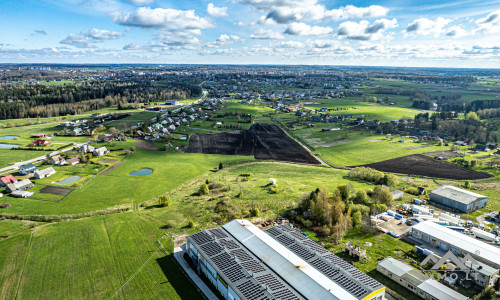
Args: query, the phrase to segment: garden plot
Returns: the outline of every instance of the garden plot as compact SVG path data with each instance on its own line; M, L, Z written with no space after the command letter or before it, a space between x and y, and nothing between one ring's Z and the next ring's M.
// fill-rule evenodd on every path
M40 193L50 194L55 195L65 196L72 192L73 190L71 189L58 187L50 186L45 186L44 188L40 189Z

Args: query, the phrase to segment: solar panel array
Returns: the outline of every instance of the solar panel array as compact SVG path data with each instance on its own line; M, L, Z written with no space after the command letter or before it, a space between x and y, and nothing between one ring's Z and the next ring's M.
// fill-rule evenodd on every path
M383 285L376 281L347 262L335 255L331 253L326 249L288 225L281 225L265 230L266 233L296 254L315 268L358 299L362 299L372 292L383 288Z
M222 228L217 228L199 232L190 236L191 243L193 244L211 265L215 267L218 273L226 283L230 284L235 291L239 292L243 299L250 299L263 300L267 299L298 300L304 299L301 295L290 286L270 268ZM307 251L312 255L312 251L302 246L297 245L297 247L302 247L302 251ZM284 241L293 243L293 239L289 238Z

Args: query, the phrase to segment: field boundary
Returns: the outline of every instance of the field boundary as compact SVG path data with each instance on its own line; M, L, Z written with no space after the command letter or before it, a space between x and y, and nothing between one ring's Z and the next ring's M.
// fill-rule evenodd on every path
M16 300L18 295L18 294L22 279L25 267L28 261L29 256L31 251L32 245L32 241L34 230L31 230L31 233L28 247L28 251L22 268L21 271L16 289L15 298Z

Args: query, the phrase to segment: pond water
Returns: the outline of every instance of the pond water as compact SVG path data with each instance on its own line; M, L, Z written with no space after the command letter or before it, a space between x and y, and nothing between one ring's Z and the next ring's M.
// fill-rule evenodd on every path
M15 139L19 138L19 136L0 136L0 139Z
M144 169L140 169L133 172L129 173L129 175L134 176L147 176L151 174L152 174L153 170L148 168L142 168Z
M82 177L80 176L70 176L58 182L55 182L55 184L62 185L66 185L77 181Z
M0 149L11 149L19 147L21 145L11 144L1 144L0 142Z

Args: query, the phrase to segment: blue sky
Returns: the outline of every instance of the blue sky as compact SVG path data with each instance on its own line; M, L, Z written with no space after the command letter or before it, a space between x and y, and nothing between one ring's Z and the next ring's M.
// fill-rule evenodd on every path
M1 0L0 5L0 62L53 63L160 63L303 64L456 67L500 67L500 0L415 1L333 1L311 0L53 0Z

